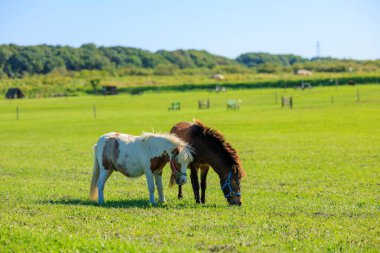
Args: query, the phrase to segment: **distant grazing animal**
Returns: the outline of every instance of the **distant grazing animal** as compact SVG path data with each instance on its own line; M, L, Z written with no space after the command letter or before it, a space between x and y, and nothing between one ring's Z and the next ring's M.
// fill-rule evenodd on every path
M297 71L297 75L310 76L312 75L312 72L308 70L302 69L301 69Z
M149 202L155 205L154 190L155 192L154 180L156 184L160 202L165 202L162 180L162 169L169 160L172 170L172 178L175 178L177 185L185 184L187 180L186 175L186 170L190 162L193 161L192 148L179 138L172 134L160 134L146 133L140 136L134 136L126 134L121 134L112 132L101 136L94 148L95 155L94 158L94 167L90 192L90 199L95 201L98 197L98 203L104 203L104 197L103 193L105 184L107 180L114 171L118 171L128 177L139 177L145 173L149 192Z
M235 149L228 143L220 132L204 125L201 121L195 119L194 123L184 122L177 123L170 131L181 138L195 149L194 159L189 165L191 172L191 180L195 199L197 203L205 203L205 199L206 181L210 165L218 175L220 179L221 188L225 197L230 205L241 205L240 180L245 174L239 157ZM201 198L199 195L199 189L198 168L201 172ZM182 198L182 185L179 186L178 198Z
M220 81L225 79L226 78L222 75L220 74L216 74L211 77L214 79Z

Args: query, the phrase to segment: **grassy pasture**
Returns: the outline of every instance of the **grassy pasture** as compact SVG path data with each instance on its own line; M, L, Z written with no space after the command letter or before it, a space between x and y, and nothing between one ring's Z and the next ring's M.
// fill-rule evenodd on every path
M179 93L147 93L140 96L132 96L56 98L13 101L0 100L0 252L29 251L74 251L191 252L198 251L221 252L262 252L285 251L314 252L378 252L380 247L380 186L380 85L366 85L357 87L331 87L308 90L279 89L237 90L224 93L193 92ZM222 194L216 173L209 172L206 206L194 204L190 183L184 187L184 200L176 200L177 188L165 189L167 204L152 207L148 205L148 193L144 176L133 181L115 172L106 185L104 206L87 201L93 161L92 146L100 135L113 130L139 135L143 131L167 132L175 122L192 120L198 118L208 125L219 129L239 152L247 174L242 183L243 207L228 207ZM294 109L280 109L281 95L293 95ZM240 111L226 111L226 99L242 99ZM211 110L197 110L197 99L211 99ZM167 112L170 101L181 101L182 111ZM164 174L164 183L168 184L169 170L167 165ZM16 120L16 106L19 106L19 120ZM93 115L93 105L96 105L96 120ZM357 88L361 94L357 102Z

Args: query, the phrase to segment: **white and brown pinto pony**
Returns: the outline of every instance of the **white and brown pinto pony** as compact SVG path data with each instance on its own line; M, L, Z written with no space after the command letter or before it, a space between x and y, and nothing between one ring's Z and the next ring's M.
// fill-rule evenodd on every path
M154 181L156 185L160 202L165 202L162 180L162 170L169 161L172 169L172 179L175 178L176 183L179 185L185 184L187 180L186 175L186 170L189 164L193 159L192 152L192 148L179 138L172 134L161 134L145 133L139 136L111 132L101 136L94 148L95 157L94 158L94 167L89 199L94 200L98 199L98 203L104 203L104 188L107 180L114 171L118 171L128 177L135 178L145 174L146 176L149 193L149 202L156 205L154 193L155 190Z

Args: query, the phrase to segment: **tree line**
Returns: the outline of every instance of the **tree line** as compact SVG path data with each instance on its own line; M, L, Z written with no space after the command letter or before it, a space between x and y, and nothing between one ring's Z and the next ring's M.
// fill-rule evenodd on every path
M177 73L183 73L187 74L216 72L223 73L261 73L294 72L300 69L306 69L318 72L351 72L360 71L371 72L380 70L380 60L363 61L329 58L317 58L309 59L290 54L279 55L266 53L245 53L234 59L215 55L203 50L177 50L173 51L161 50L154 53L149 51L136 48L118 46L108 47L98 47L93 43L83 45L78 48L67 46L38 45L34 46L20 46L12 44L0 45L0 77L21 77L32 74L45 74L55 71L70 71L93 70L117 71L122 69L122 73L133 75L144 75L148 74L165 75L173 75Z

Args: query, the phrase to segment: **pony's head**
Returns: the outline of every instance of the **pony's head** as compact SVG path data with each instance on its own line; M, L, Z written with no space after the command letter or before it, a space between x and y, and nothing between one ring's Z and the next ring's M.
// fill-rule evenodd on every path
M237 168L239 165L234 165L227 175L225 175L226 179L225 179L224 183L221 184L222 190L227 201L229 205L237 205L241 206L241 198L240 183L241 177L245 175L239 172L241 172L242 171Z
M187 170L188 164L192 162L193 161L193 157L192 153L194 152L190 145L184 144L186 145L180 145L174 148L171 153L170 162L170 166L172 170L172 173L170 181L170 186L174 185L174 181L178 185L182 185L186 183L187 181Z

